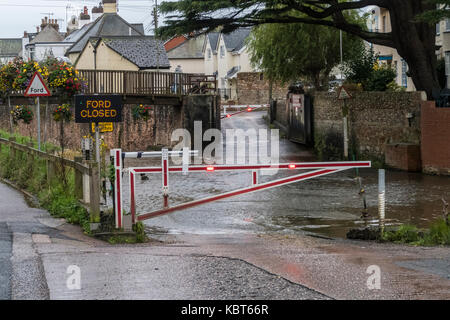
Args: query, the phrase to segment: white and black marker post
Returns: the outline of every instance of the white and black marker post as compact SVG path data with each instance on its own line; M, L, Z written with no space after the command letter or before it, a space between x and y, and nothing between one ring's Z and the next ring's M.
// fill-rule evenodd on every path
M385 231L384 230L385 214L385 194L386 190L385 185L385 170L380 168L379 173L378 199L379 215L379 220L381 232Z

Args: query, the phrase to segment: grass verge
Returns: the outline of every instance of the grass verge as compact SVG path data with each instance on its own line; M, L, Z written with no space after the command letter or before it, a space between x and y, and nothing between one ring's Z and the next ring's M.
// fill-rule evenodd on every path
M0 153L0 177L8 180L14 183L20 188L29 192L37 196L40 206L50 212L54 217L63 218L69 223L80 225L86 234L90 234L90 226L89 215L87 211L79 202L75 197L74 182L74 174L73 169L62 168L62 166L56 166L55 176L52 181L48 181L47 176L47 165L46 161L37 157L36 158L24 152L18 151L12 152L8 146L2 145ZM29 138L15 134L13 135L18 143L36 143ZM6 139L10 137L9 133L0 130L0 136ZM54 146L49 146L55 148Z
M382 236L382 241L385 241L399 243L403 243L420 246L450 245L450 226L443 220L445 219L440 219L431 225L428 230L423 230L419 229L415 226L411 225L401 225L398 229L390 231L385 231Z

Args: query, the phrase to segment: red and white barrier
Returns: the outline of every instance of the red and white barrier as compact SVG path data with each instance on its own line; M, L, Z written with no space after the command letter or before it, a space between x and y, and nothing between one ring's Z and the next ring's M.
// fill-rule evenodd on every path
M291 163L281 164L253 165L194 165L190 166L187 162L190 155L194 155L198 152L186 150L181 151L170 152L164 149L163 152L147 154L147 156L161 156L161 167L143 167L129 168L130 189L130 207L133 223L158 216L207 203L216 201L235 196L269 189L337 172L354 168L371 168L371 161L325 162ZM169 177L170 173L197 173L206 172L213 173L217 171L251 171L251 186L249 187L202 199L171 207L170 208L168 202L169 190ZM162 173L162 191L164 199L164 209L141 215L137 215L135 200L136 175L145 173ZM121 229L122 223L122 188L121 184L122 162L122 157L129 158L135 155L139 158L144 157L142 153L121 153L120 149L116 149L111 152L114 159L116 177L115 190L116 226ZM259 179L259 171L274 170L315 170L304 173L260 184ZM183 156L183 166L169 166L169 154ZM121 161L116 161L118 156Z

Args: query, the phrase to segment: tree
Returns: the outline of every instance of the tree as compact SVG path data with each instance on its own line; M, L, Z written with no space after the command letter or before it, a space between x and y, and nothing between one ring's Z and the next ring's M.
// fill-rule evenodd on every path
M428 2L433 4L435 9L426 11L420 15L418 16L418 20L427 21L431 23L437 23L444 19L445 18L450 18L450 0L428 0Z
M300 78L305 78L313 83L315 88L320 90L324 82L326 82L332 69L340 63L340 43L338 30L322 26L316 26L301 24L273 24L260 26L254 29L248 42L252 64L262 69L269 79L285 83L298 80ZM351 56L358 51L363 50L364 44L359 38L345 34L343 40L343 47L344 59Z
M161 6L161 12L167 14L166 26L159 30L164 35L184 34L195 31L210 32L219 26L223 26L223 31L228 32L243 26L253 26L276 23L300 23L333 27L359 37L371 43L395 48L408 64L410 73L416 88L425 91L431 99L433 88L440 87L436 70L435 39L435 25L417 18L425 13L436 9L435 0L356 0L352 1L340 0L180 0L176 2L163 2ZM373 32L369 31L365 28L346 19L345 12L358 9L367 9L371 6L377 6L389 10L391 22L392 31L387 33Z

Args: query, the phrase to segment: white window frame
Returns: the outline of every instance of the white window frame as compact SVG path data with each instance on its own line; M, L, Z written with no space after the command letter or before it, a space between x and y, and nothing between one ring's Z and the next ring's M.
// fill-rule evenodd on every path
M407 88L408 84L408 75L407 77L408 66L405 60L403 59L401 60L402 64L402 86L405 88Z
M450 51L446 51L444 54L445 62L445 72L446 76L450 76Z

